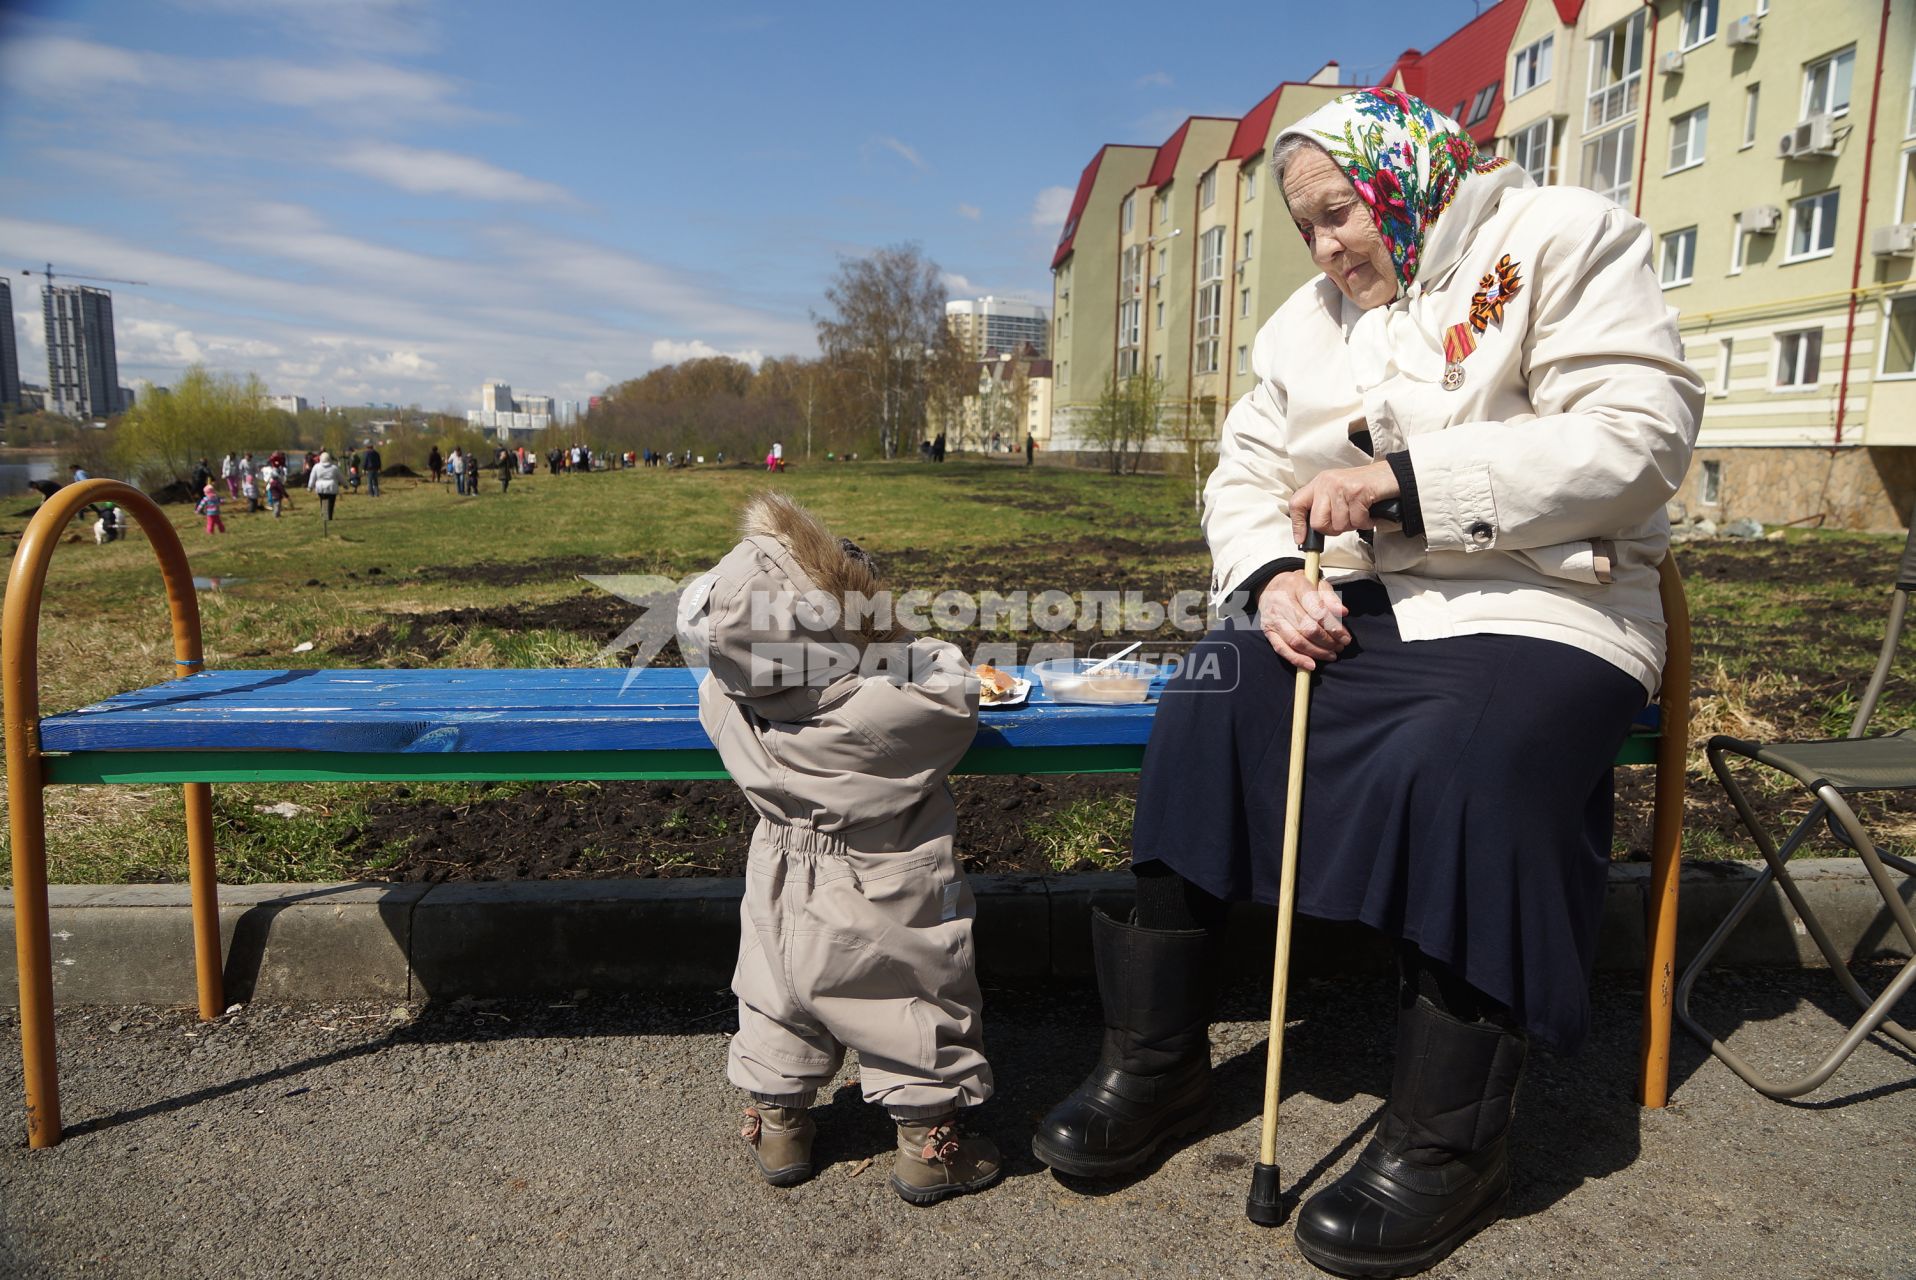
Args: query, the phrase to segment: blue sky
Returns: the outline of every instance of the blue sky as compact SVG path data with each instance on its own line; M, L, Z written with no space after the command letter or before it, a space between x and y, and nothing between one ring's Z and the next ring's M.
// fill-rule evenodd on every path
M1242 115L1279 80L1307 77L1329 58L1375 76L1406 46L1428 48L1475 15L1471 0L1176 8L1119 2L998 6L460 3L425 0L148 0L132 3L0 1L0 266L12 281L23 378L45 380L38 283L17 274L27 266L147 281L114 289L122 380L169 381L194 360L318 400L476 407L480 381L497 376L523 390L577 399L664 362L713 351L750 357L814 351L812 315L840 257L911 239L944 269L953 296L992 293L1049 302L1048 259L1079 171L1103 142L1159 143L1188 114Z

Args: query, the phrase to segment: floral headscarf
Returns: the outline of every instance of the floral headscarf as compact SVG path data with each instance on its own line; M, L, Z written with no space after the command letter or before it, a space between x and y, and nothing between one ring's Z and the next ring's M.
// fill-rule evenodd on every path
M1399 284L1399 296L1409 292L1421 273L1428 279L1454 263L1480 217L1509 186L1527 184L1527 175L1504 158L1479 160L1475 144L1461 125L1413 96L1379 86L1343 94L1279 134L1277 141L1296 134L1324 148L1350 179L1357 194L1371 212L1388 249ZM1438 220L1458 199L1461 190L1469 198L1466 216L1452 218L1439 242ZM1499 171L1496 181L1468 183L1469 179Z

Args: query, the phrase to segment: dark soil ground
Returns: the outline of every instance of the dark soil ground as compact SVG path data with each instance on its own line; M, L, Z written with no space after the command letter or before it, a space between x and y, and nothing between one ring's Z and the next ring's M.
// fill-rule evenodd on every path
M362 873L366 878L416 881L714 876L743 876L746 845L756 817L730 781L554 783L515 793L481 787L472 802L457 806L415 800L401 787L391 799L375 802L354 846L364 851L403 850L390 866L377 856ZM978 874L1054 871L1027 832L1027 821L1076 801L1133 794L1136 780L1126 774L1032 778L960 777L951 781L958 808L958 843L966 869ZM1084 860L1064 870L1100 870L1095 862Z
M400 790L374 805L352 848L367 859L367 877L414 881L742 874L746 842L755 818L729 782L630 782L477 789L471 802L453 808ZM1800 594L1810 620L1796 622L1699 614L1695 624L1698 699L1716 692L1708 684L1717 660L1739 665L1753 658L1787 679L1751 689L1744 702L1748 712L1793 735L1817 736L1816 709L1843 695L1859 696L1868 671L1856 659L1826 668L1803 635L1838 627L1880 628L1882 603L1816 598L1816 583L1883 577L1882 551L1869 545L1704 544L1685 547L1681 559L1693 596L1705 582L1764 584ZM897 589L1132 591L1158 602L1203 586L1207 563L1203 542L1153 543L1114 536L1016 547L985 557L906 549L882 556L881 568ZM1033 827L1069 808L1103 815L1109 837L1094 842L1106 863L1129 854L1128 803L1137 793L1134 776L1110 775L1031 778L955 777L961 857L973 872L1007 873L1056 871ZM584 588L556 601L396 616L335 645L333 652L365 664L421 665L445 655L467 629L482 626L508 632L561 631L608 643L632 621L632 606L601 590ZM1627 768L1616 775L1616 852L1621 859L1648 859L1653 781L1649 770ZM681 572L687 567L594 562L463 566L456 575L425 567L414 572L423 579L473 575L494 583L543 581L584 572ZM1692 769L1685 821L1693 837L1713 833L1724 843L1748 848L1734 813L1708 769ZM955 637L968 650L987 642L1031 643L1057 639L1172 642L1187 639L1168 621L1148 629L1125 625L1101 634L973 629ZM1870 804L1867 814L1916 824L1916 798ZM1763 813L1780 822L1792 800L1781 792L1761 799ZM1906 678L1891 683L1891 699L1911 697ZM655 661L670 666L681 661L673 645Z

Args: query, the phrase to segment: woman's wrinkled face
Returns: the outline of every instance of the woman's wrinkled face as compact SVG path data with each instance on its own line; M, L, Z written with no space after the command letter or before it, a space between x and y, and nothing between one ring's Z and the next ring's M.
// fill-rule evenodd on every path
M1325 152L1307 147L1292 156L1284 169L1283 194L1294 222L1306 238L1314 262L1352 302L1364 310L1384 305L1395 299L1399 287L1390 256L1372 213L1361 201L1347 176Z

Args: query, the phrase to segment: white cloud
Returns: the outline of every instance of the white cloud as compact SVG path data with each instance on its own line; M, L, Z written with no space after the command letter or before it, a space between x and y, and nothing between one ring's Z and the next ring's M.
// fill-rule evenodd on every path
M928 172L928 166L916 149L897 138L887 135L881 135L872 139L866 149L868 155L873 148L889 151L899 156L920 172Z
M686 360L724 356L752 365L756 368L764 359L764 354L757 350L723 352L700 339L686 341L661 339L651 343L650 353L653 359L661 364L678 363Z
M1134 88L1158 87L1168 88L1173 86L1173 78L1166 72L1159 70L1145 74L1134 81Z
M417 380L437 374L439 366L414 351L392 351L368 361L361 366L361 372L371 376L405 380Z
M432 19L423 0L176 0L184 9L227 14L246 20L275 19L305 37L313 37L344 47L374 49L389 53L424 53L437 45L437 25Z
M448 77L362 58L353 58L327 64L298 63L272 58L205 59L132 50L61 35L38 35L0 43L0 84L30 97L60 99L96 106L100 93L115 88L163 92L171 98L198 96L247 100L297 108L326 109L338 116L389 123L398 118L464 118L478 114L456 102L461 87Z
M473 156L382 142L364 142L347 148L332 159L335 166L368 176L414 194L451 195L484 200L536 203L569 203L573 198L564 188L499 167Z
M972 295L976 293L976 288L967 277L959 273L946 271L942 273L940 278L949 293L955 295Z
M981 211L979 207L968 203L959 203L956 210L961 217L977 222L981 217Z
M1073 188L1064 186L1051 186L1043 189L1036 196L1030 216L1031 225L1040 231L1056 232L1061 230L1068 215L1075 192Z

